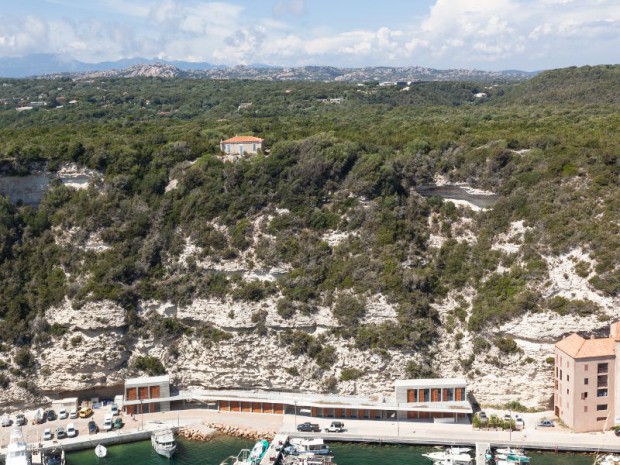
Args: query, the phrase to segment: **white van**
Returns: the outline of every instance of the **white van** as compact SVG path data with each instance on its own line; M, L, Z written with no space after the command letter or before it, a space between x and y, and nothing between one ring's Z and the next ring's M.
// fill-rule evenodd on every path
M60 407L58 414L58 418L61 419L65 419L69 416L65 407Z
M103 430L108 431L112 430L113 426L113 418L112 414L107 414L104 416L103 429Z

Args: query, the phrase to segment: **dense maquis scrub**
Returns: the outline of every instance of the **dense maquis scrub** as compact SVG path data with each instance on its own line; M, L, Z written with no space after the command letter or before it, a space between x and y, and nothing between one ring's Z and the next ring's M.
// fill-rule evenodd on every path
M192 328L172 319L143 322L136 311L140 302L155 299L185 306L198 297L258 302L277 297L277 312L285 318L316 313L318 306L329 306L340 327L334 331L362 350L426 351L441 323L433 302L469 287L476 293L469 308L465 303L447 317L450 325L463 321L471 331L482 331L524 313L550 309L561 314L596 314L594 302L545 299L535 288L547 279L545 256L559 255L581 246L597 264L579 263L579 270L599 292L616 297L620 291L620 140L620 116L616 94L619 72L617 66L551 71L522 84L418 83L407 89L332 83L135 79L83 81L59 80L1 80L0 97L9 102L0 109L0 169L3 174L23 175L41 169L55 171L68 162L99 171L103 177L80 191L54 183L37 207L15 204L0 196L0 343L27 346L36 338L57 337L60 330L44 322L44 311L68 298L77 309L88 301L111 300L126 308L126 329L171 340L193 332L209 345L232 337L214 326ZM501 197L492 210L474 212L416 194L414 187L431 183L439 176L496 192ZM198 260L216 263L241 257L250 250L257 265L286 269L277 281L247 281L198 264ZM282 343L325 367L334 362L334 350L326 340L299 331L282 333ZM264 138L270 152L232 163L221 160L219 141L236 134L252 134ZM527 227L521 254L515 256L491 247L497 237L519 220ZM382 294L398 310L394 321L364 323L368 296ZM43 99L48 105L17 113L14 107ZM162 370L156 361L142 358L140 367L156 374ZM466 221L477 240L463 241L459 229ZM189 241L199 249L199 255L179 260ZM107 245L102 251L84 247L94 237ZM341 232L345 239L330 245L326 233ZM260 332L267 331L263 315L252 316ZM431 246L432 234L446 237L442 244ZM350 369L344 376L353 380L360 374ZM327 98L343 98L340 104L322 102ZM514 350L504 340L502 350ZM478 350L489 345L481 338ZM175 179L175 189L165 189Z

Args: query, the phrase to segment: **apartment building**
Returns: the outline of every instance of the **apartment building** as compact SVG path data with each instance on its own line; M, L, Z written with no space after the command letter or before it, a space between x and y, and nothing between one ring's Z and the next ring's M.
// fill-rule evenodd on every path
M615 417L620 411L620 406L616 405L620 397L620 383L616 383L616 373L620 373L619 358L615 355L620 353L620 323L616 322L611 325L609 337L586 339L575 333L558 342L555 346L554 401L554 413L575 432L603 431L607 430L616 424L620 424L620 418Z

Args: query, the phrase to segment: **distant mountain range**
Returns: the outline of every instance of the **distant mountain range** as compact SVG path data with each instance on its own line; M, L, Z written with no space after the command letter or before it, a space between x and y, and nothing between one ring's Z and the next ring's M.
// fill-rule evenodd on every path
M73 78L110 77L135 77L144 76L170 78L175 77L225 79L245 79L281 81L289 80L361 82L368 81L452 81L458 80L489 81L525 80L532 77L538 73L515 70L497 71L489 71L462 69L441 70L417 66L403 67L377 67L343 68L328 66L280 67L259 64L230 67L201 62L167 61L141 58L123 59L113 62L85 63L59 55L47 54L37 54L16 58L0 58L0 77L13 78L36 77L53 77L68 76Z

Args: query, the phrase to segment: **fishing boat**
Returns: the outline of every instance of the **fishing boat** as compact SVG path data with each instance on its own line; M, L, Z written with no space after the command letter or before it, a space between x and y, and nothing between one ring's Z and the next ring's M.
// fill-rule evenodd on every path
M98 444L95 448L95 454L98 458L102 458L106 456L107 455L107 451L106 447L101 444Z
M55 448L50 450L49 450L42 453L42 461L43 465L66 465L65 451L61 448Z
M446 462L456 464L468 464L472 462L472 457L467 453L471 450L468 448L451 447L442 451L432 452L423 454L421 455L435 462L439 462L443 463Z
M248 458L251 465L258 465L267 451L269 447L269 441L262 439L257 442L252 449L250 453Z
M302 438L291 438L289 441L289 445L284 450L285 453L292 455L308 454L323 455L330 455L331 451L321 438L308 439Z
M6 454L5 465L31 465L31 452L28 447L28 445L25 441L22 434L21 427L15 427L11 432L8 446Z
M151 439L152 445L155 451L159 454L165 457L170 458L175 453L177 446L172 429L166 429L164 430L156 431L151 435Z
M530 458L520 449L505 448L507 449L497 449L495 455L495 460L497 465L526 465L530 464Z

